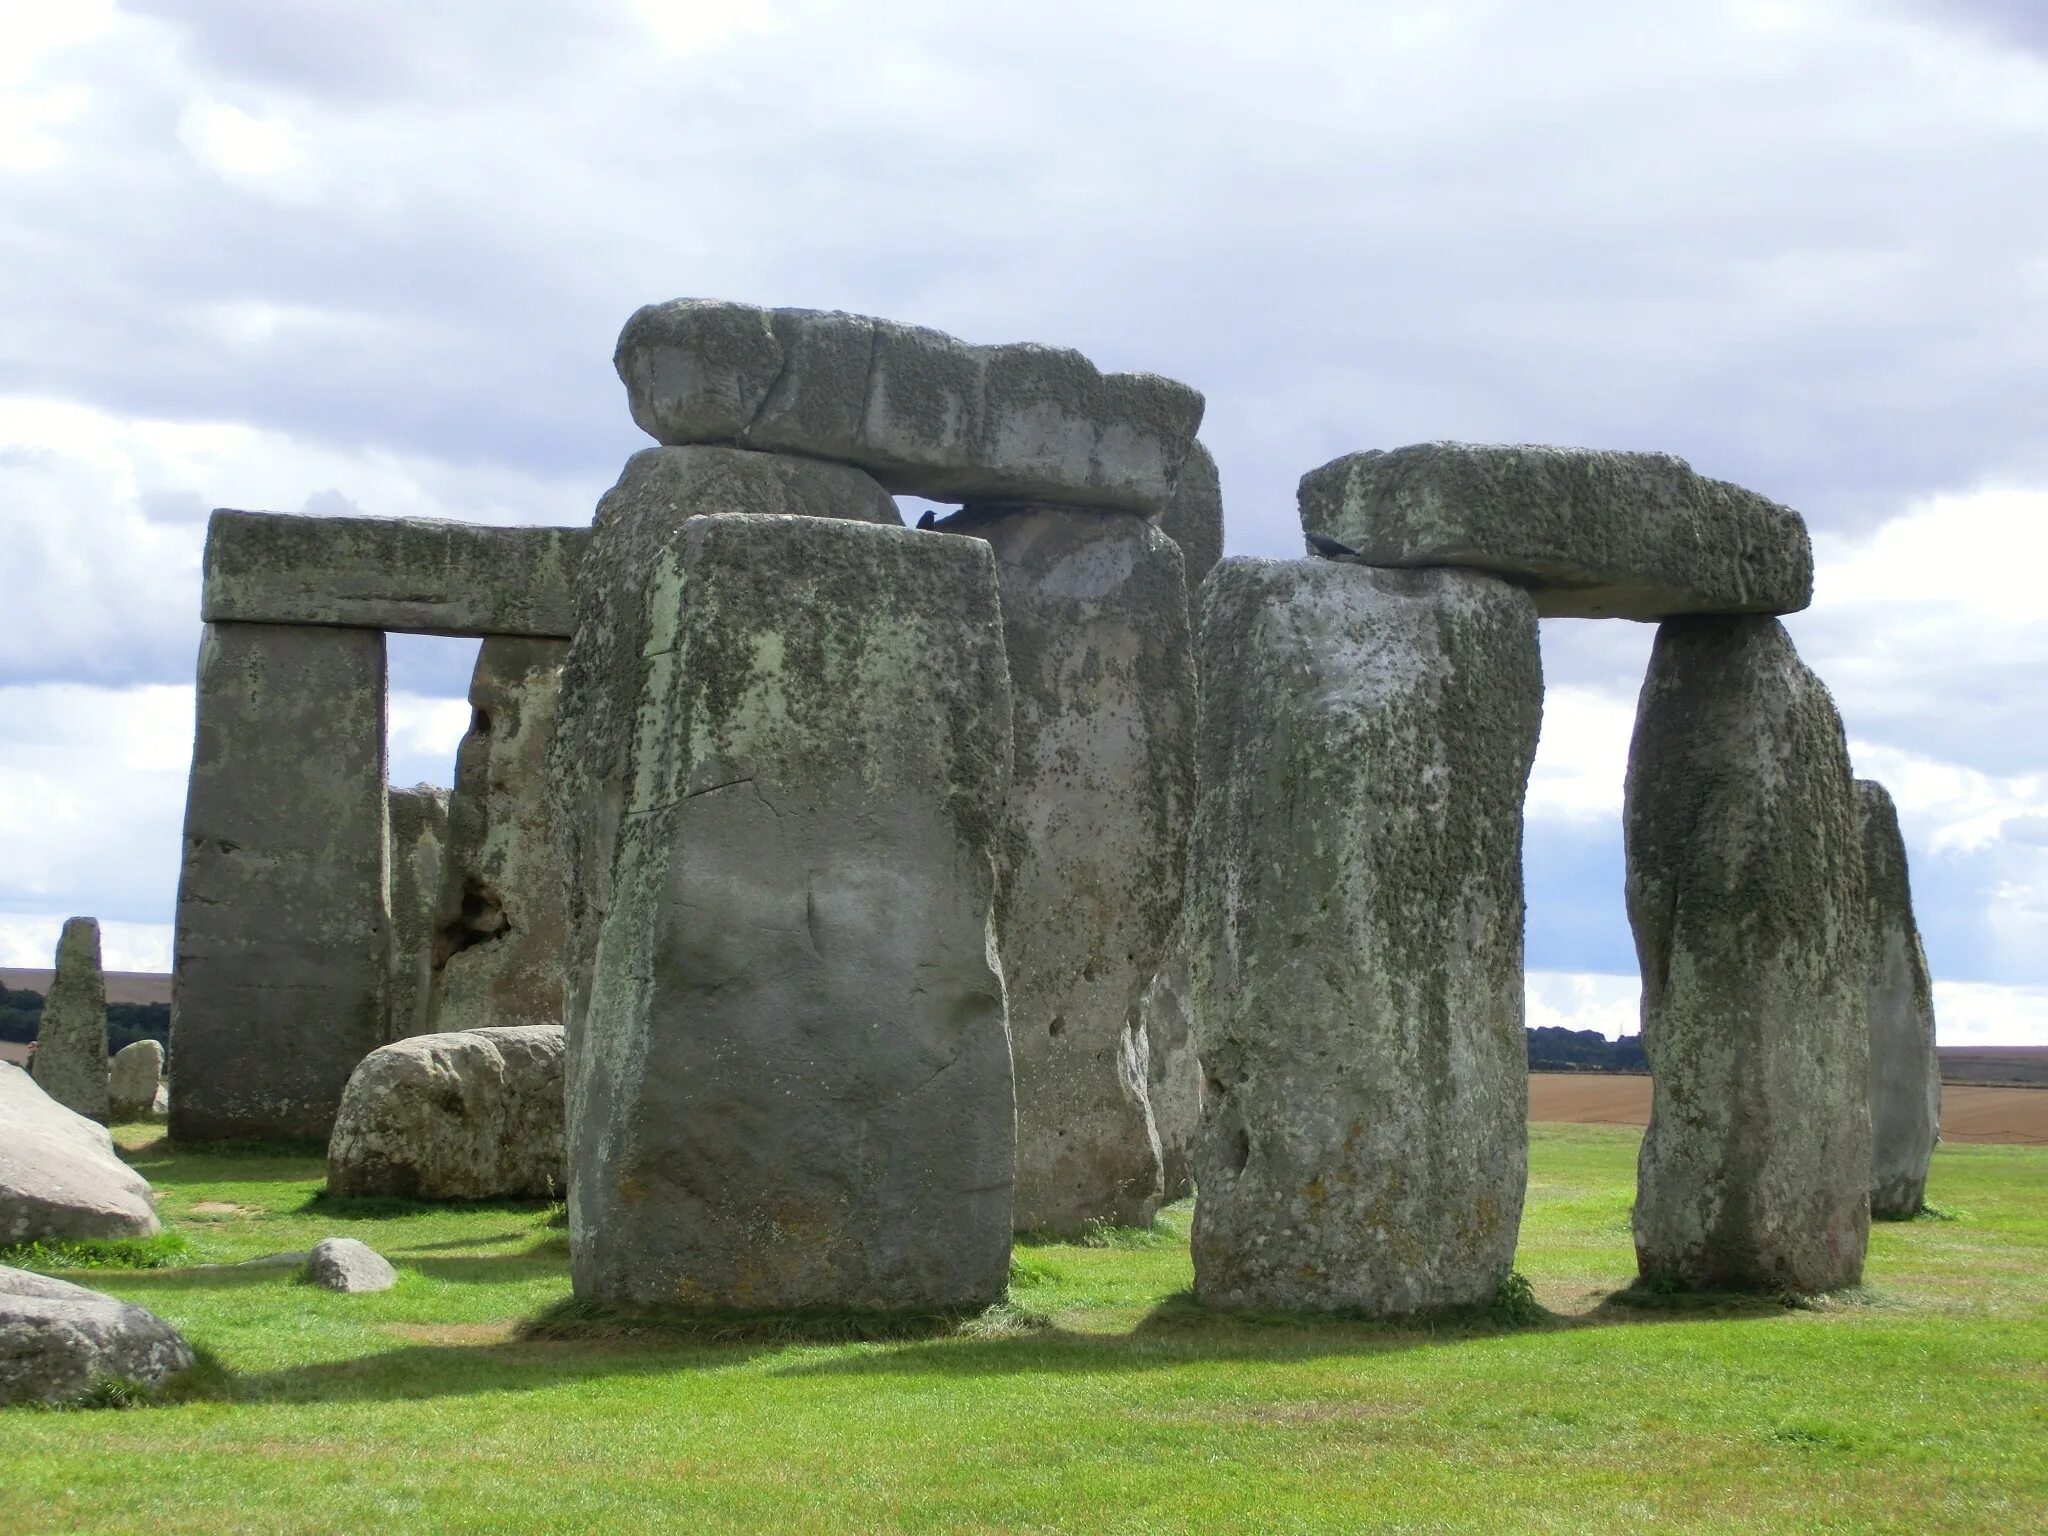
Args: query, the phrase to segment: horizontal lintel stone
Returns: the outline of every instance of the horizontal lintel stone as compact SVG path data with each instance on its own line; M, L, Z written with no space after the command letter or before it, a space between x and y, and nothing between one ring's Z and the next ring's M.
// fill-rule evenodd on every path
M320 516L222 509L211 516L205 553L202 616L205 621L337 626L444 635L567 638L573 636L575 575L590 531L583 527L482 525L430 519Z

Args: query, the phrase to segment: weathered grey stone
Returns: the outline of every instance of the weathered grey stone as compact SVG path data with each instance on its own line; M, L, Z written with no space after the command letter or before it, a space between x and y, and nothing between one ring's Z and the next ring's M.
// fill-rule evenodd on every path
M567 641L493 638L482 644L469 691L473 722L458 748L454 789L448 803L448 848L436 921L429 1018L435 1032L562 1023L562 980L566 946L565 877L546 797L545 763L553 732Z
M116 1155L109 1132L103 1127L53 1101L23 1070L0 1062L0 1244L42 1240L150 1236L161 1230L147 1181Z
M114 1055L110 1065L107 1084L110 1119L123 1121L143 1119L153 1113L162 1085L164 1051L161 1042L146 1038L133 1041Z
M578 619L578 639L565 663L549 770L550 795L567 878L568 949L565 978L565 1020L580 1015L585 1002L575 989L591 972L598 923L608 906L612 861L631 757L641 729L642 683L651 666L645 654L654 632L646 604L646 586L688 519L704 515L837 517L901 527L897 505L870 476L846 466L737 449L708 447L646 449L629 459L616 485L599 501ZM673 614L659 621L672 630Z
M1640 700L1625 789L1626 897L1643 977L1642 1030L1654 1082L1651 1118L1641 1147L1634 1231L1641 1274L1694 1286L1818 1292L1857 1283L1867 1243L1870 1140L1865 891L1857 809L1841 722L1827 691L1799 659L1782 625L1769 617L1672 619L1660 628Z
M945 501L1040 501L1156 513L1166 504L1201 419L1203 397L1185 385L1150 374L1102 373L1076 351L1032 345L969 346L941 332L846 313L754 307L706 299L680 299L639 309L623 328L614 359L637 424L664 444L722 443L842 461L868 470L890 490Z
M1922 1210L1931 1153L1939 1139L1941 1086L1931 979L1913 910L1905 848L1893 799L1881 783L1860 779L1856 783L1864 869L1869 950L1868 1015L1870 1037L1869 1092L1871 1123L1871 1213L1879 1219L1907 1219Z
M1207 1081L1195 1156L1195 1294L1209 1305L1351 1310L1386 1316L1490 1300L1510 1271L1518 1231L1526 1171L1526 1051L1523 1032L1521 805L1539 728L1541 679L1534 605L1522 590L1477 572L1380 570L1327 561L1224 560L1206 582L1200 644L1203 722L1187 906L1196 1041Z
M441 905L448 839L449 791L422 783L410 789L390 788L388 795L388 907L389 925L387 1003L389 1018L388 1037L395 1040L427 1032L430 1027L427 1007Z
M564 1147L564 1037L561 1025L496 1028L426 1035L387 1045L369 1054L353 1073L340 1105L328 1151L328 1190L335 1195L389 1195L423 1199L558 1198L567 1190Z
M1812 553L1800 515L1741 487L1701 477L1674 455L1521 445L1503 446L1440 442L1346 455L1302 477L1298 496L1304 530L1348 545L1367 564L1392 567L1461 566L1490 571L1530 588L1541 616L1622 617L1645 620L1690 613L1781 614L1805 608L1812 598Z
M1018 1129L1015 1214L1020 1229L1078 1234L1093 1222L1139 1226L1149 1221L1162 1195L1158 1140L1148 1105L1138 1004L1179 911L1193 783L1196 704L1181 557L1170 539L1135 515L1041 506L968 513L947 526L990 542L995 551L1013 699L1014 768L1006 810L996 907L1016 1077Z
M636 700L622 794L598 804L581 772L555 778L565 820L580 821L585 850L603 848L596 825L616 827L586 980L570 977L570 1230L574 1287L582 1299L709 1308L976 1307L1002 1296L1007 1277L1016 1121L1000 979L990 931L992 860L1008 771L1010 704L992 554L980 542L817 517L692 518L656 558L644 598L645 638L606 653L613 631L587 618L571 652L553 764L579 767L603 755L570 705L585 667L623 668ZM608 571L607 538L632 546L632 530L600 524L592 568Z
M1196 441L1183 462L1173 495L1158 520L1158 527L1178 544L1183 556L1185 581L1193 608L1203 579L1222 557L1224 537L1224 514L1217 466L1207 447Z
M209 622L326 625L450 635L494 635L565 638L572 634L576 573L589 530L571 527L495 526L424 519L318 516L221 509L212 514L205 551L202 618Z
M154 1390L195 1363L194 1355L180 1334L148 1310L68 1282L0 1265L0 1404L26 1403L67 1404L81 1399L99 1381L116 1380Z
M36 1083L58 1103L103 1124L109 1119L106 997L98 922L91 917L72 917L64 922L57 950L54 977L40 1018L33 1068Z
M304 1276L307 1282L330 1291L350 1294L380 1292L391 1289L396 1283L396 1271L388 1260L360 1240L343 1237L328 1237L316 1243L307 1258Z
M174 955L170 1132L181 1141L238 1138L324 1139L355 1063L387 1039L385 656L383 635L370 631L249 624L211 624L202 638L197 679L197 732L187 804Z
M1139 1005L1143 1038L1146 1046L1148 1098L1159 1140L1164 1202L1185 1199L1194 1190L1192 1152L1200 1121L1202 1078L1191 1021L1191 984L1185 923L1178 923L1159 966Z

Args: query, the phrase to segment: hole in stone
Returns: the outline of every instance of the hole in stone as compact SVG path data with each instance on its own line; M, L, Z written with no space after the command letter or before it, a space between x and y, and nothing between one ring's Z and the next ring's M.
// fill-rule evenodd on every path
M1055 1015L1051 1020L1048 1027L1049 1036L1055 1038L1059 1037L1064 1032L1065 1022L1063 1015Z

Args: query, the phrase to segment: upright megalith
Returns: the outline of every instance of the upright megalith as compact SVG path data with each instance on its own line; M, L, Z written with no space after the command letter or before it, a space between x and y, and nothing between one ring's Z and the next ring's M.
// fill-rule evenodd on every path
M161 1085L165 1053L161 1043L151 1037L132 1041L113 1056L109 1067L107 1085L110 1119L119 1121L140 1120L150 1115L154 1110Z
M1642 1146L1633 1229L1642 1276L1693 1286L1823 1292L1859 1281L1867 1242L1871 1166L1866 891L1858 808L1840 719L1825 688L1801 662L1783 626L1769 617L1692 617L1661 625L1641 696L1627 775L1624 818L1627 904L1643 976L1642 1031L1654 1082L1652 1113Z
M561 1024L567 885L546 799L545 766L553 731L567 641L492 637L481 645L469 692L473 720L459 747L447 815L447 846L435 923L427 1027L435 1032Z
M98 920L88 917L72 917L63 924L56 953L54 978L41 1015L33 1067L34 1080L54 1101L104 1125L109 1119L106 995Z
M1913 912L1905 848L1893 799L1881 783L1860 779L1856 783L1865 878L1868 943L1869 1098L1871 1122L1871 1215L1883 1219L1907 1219L1922 1210L1931 1152L1939 1139L1941 1085L1930 974Z
M174 954L171 1131L177 1139L325 1138L349 1075L363 1056L385 1042L387 1029L385 647L379 631L217 622L203 632L197 678L197 729L186 811Z
M1535 606L1525 591L1490 576L1454 569L1394 571L1324 560L1282 562L1227 559L1206 582L1199 647L1203 713L1187 904L1194 1028L1207 1083L1195 1153L1195 1294L1208 1305L1353 1310L1388 1316L1491 1299L1512 1266L1526 1176L1526 1052L1523 1038L1521 805L1538 733L1542 689Z
M397 1040L428 1031L427 1007L447 847L449 791L422 783L409 789L391 788L388 793L388 908L389 924L387 1000L390 1039Z
M586 1301L721 1308L977 1308L1002 1296L1007 1280L1016 1120L1000 976L990 935L994 855L1008 774L1010 707L994 561L981 542L812 516L698 516L680 524L646 503L612 505L597 525L551 762L553 793L582 861L605 866L574 918L568 1027L570 1232L574 1289ZM850 471L805 467L806 491L858 518L869 503ZM736 484L762 485L782 471L756 464Z
M1179 910L1192 799L1196 702L1180 554L1171 540L1137 516L1047 505L988 510L970 509L945 526L987 541L995 551L1014 708L1014 767L1006 809L996 906L1018 1098L1016 1217L1020 1229L1078 1234L1091 1223L1148 1223L1161 1198L1160 1151L1149 1105L1139 1004Z
M1203 581L1222 556L1224 537L1224 515L1218 468L1206 445L1195 442L1184 460L1171 498L1157 520L1157 525L1182 551L1186 587L1191 599L1196 598Z

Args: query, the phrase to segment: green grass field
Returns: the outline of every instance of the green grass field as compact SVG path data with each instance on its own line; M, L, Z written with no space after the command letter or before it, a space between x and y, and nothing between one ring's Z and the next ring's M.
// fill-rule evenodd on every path
M1405 1328L1205 1315L1191 1304L1185 1206L1165 1213L1159 1236L1018 1249L1010 1309L945 1337L845 1344L618 1331L535 1337L520 1328L567 1297L566 1238L545 1209L501 1206L371 1213L317 1201L322 1168L310 1158L173 1153L145 1126L119 1133L161 1193L166 1228L190 1241L180 1264L242 1260L340 1233L362 1236L401 1267L395 1291L351 1298L296 1285L285 1271L109 1270L69 1275L159 1311L213 1358L186 1399L119 1411L10 1411L0 1418L0 1531L1001 1530L1112 1532L1532 1531L2048 1531L2048 1150L1998 1147L1943 1149L1929 1191L1948 1217L1877 1228L1864 1291L1805 1310L1755 1303L1637 1309L1608 1300L1633 1272L1628 1229L1636 1132L1600 1127L1536 1126L1520 1264L1550 1315L1530 1328Z

